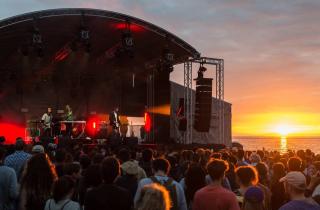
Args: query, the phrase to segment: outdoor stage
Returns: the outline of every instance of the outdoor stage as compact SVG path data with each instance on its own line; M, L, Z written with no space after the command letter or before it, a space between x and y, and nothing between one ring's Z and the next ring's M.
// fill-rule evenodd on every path
M193 118L192 100L192 62L199 63L200 53L189 44L166 30L140 19L115 12L92 9L54 9L23 14L0 21L0 76L1 80L0 89L0 136L6 136L7 142L13 142L15 137L35 135L30 133L30 122L38 122L47 108L51 107L58 122L63 121L64 108L67 104L72 107L75 120L80 121L91 122L93 118L108 126L108 114L118 105L120 109L120 114L124 117L135 117L144 119L146 113L150 114L150 130L145 133L144 141L154 143L169 142L170 136L170 124L175 118L176 103L172 104L172 86L169 79L174 66L178 64L188 64L184 69L189 76L185 74L185 83L182 95L185 99L187 129L181 136L171 136L177 140L182 138L184 143L191 143ZM208 143L231 143L231 132L231 105L223 101L223 59L215 59L216 63L208 63L217 66L216 91L217 106L214 114L218 121L214 124L208 139ZM226 109L230 119L224 120ZM145 121L138 125L143 128ZM219 137L210 139L210 135ZM129 121L126 126L131 126Z

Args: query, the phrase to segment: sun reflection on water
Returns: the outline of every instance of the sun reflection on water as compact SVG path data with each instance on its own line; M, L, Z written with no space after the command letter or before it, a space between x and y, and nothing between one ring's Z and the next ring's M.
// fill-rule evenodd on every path
M287 146L287 138L284 136L283 135L280 139L280 152L281 154L286 153L288 149Z

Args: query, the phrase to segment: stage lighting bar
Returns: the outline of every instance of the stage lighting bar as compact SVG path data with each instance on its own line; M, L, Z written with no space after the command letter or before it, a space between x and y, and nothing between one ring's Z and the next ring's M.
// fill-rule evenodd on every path
M34 45L42 44L42 37L39 31L35 31L33 34L32 40Z
M125 26L124 30L123 28L122 37L122 45L125 50L129 50L129 51L133 49L134 45L134 39L133 39L130 27L130 22L128 21L126 21Z
M44 53L43 46L43 39L41 34L38 28L34 28L33 30L32 39L32 44L34 51L37 55L39 57L43 57ZM25 55L28 53L24 52L22 53Z
M161 63L162 61L161 67L162 65L162 70L164 70L170 73L173 71L174 54L169 50L170 49L166 47L163 51L162 54L162 59Z

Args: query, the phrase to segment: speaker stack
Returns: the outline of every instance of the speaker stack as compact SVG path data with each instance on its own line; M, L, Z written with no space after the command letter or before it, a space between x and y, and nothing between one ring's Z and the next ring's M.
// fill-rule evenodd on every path
M210 128L211 117L212 99L212 80L214 79L208 78L199 78L197 79L196 80L196 90L195 111L195 116L194 127L196 131L201 132L208 132Z

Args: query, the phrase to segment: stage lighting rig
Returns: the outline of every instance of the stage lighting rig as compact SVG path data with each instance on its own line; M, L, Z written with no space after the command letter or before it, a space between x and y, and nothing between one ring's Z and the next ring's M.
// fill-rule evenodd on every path
M42 44L42 37L40 33L39 29L35 28L33 32L33 33L32 37L33 45L37 45Z
M87 27L83 25L80 27L79 38L81 43L85 51L88 53L91 51L90 34L90 32L88 28L89 27Z
M162 57L161 62L162 70L166 71L170 73L173 71L174 54L170 51L170 49L166 47L163 51L162 53Z
M83 41L88 41L90 38L90 32L87 27L82 26L80 29L80 39Z
M130 22L128 21L126 21L125 26L122 33L122 46L123 46L125 50L132 50L134 46L134 42L130 28Z
M32 46L34 51L37 55L39 57L43 57L44 53L43 43L43 39L39 29L36 27L34 27L32 34ZM28 53L24 52L22 53L25 55Z

